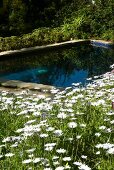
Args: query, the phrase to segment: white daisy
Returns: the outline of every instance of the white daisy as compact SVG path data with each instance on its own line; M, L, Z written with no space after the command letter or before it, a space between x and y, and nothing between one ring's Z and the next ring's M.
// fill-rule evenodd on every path
M32 162L32 159L28 159L21 162L24 164L28 164Z
M40 134L41 139L42 138L44 138L48 137L48 134Z
M57 149L56 152L62 154L60 153L65 153L67 151L65 149L59 148L61 149Z
M53 133L57 136L62 136L63 133L62 130L55 130Z
M65 157L64 156L63 161L71 161L71 158L69 157Z
M5 154L6 157L11 157L15 155L16 154L10 153Z
M69 122L68 125L69 128L76 128L77 127L77 123L75 122Z
M64 170L64 167L62 166L58 166L60 167L55 168L55 170Z

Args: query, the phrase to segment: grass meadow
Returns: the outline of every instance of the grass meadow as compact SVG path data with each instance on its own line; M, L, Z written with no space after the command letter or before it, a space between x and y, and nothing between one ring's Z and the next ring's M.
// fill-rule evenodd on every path
M94 77L91 83L88 83L86 87L83 87L80 83L74 84L73 82L72 87L68 87L62 91L53 87L51 91L54 97L46 97L42 95L32 94L25 90L18 94L9 93L5 91L0 92L0 170L68 170L114 170L114 71L110 71L102 75ZM114 65L110 66L113 70ZM91 81L90 77L87 81Z

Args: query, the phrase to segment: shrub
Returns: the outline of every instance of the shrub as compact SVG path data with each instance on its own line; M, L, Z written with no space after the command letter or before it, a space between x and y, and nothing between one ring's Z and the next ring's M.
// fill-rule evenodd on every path
M114 41L114 31L112 30L107 30L102 34L102 38L105 40L110 40Z

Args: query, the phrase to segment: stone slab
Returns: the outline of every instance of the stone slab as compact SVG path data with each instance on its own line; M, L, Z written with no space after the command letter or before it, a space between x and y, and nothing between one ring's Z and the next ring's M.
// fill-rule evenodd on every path
M33 95L31 94L44 95L46 97L53 97L53 93L52 95L51 90L56 87L53 86L45 85L42 84L30 83L28 83L24 82L15 80L8 80L10 81L1 82L0 85L0 92L5 91L7 91L9 93L20 94L24 91L25 94L28 94Z
M0 87L0 92L4 92L2 91L8 92L8 94L14 94L19 95L24 94L29 96L36 95L37 96L42 95L46 97L51 97L52 99L53 95L54 94L48 93L47 93L36 91L24 89L12 88L4 87Z
M16 88L23 89L28 89L35 90L44 91L42 90L46 91L49 91L55 87L53 86L40 84L34 83L28 83L16 80L8 80L10 81L2 82L1 81L1 86L4 87Z
M2 85L0 86L7 87L16 88L19 83L20 85L21 81L11 80L7 81L5 81L0 83Z

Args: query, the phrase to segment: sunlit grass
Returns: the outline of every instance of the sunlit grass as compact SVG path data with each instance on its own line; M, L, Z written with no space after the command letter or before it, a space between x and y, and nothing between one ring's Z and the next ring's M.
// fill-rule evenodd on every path
M53 88L51 92L55 95L53 98L29 94L24 91L20 94L11 94L4 91L0 93L0 141L0 169L4 170L23 169L55 170L69 169L76 170L74 169L88 170L92 169L97 170L112 170L114 166L114 160L113 156L114 152L114 127L113 129L114 121L114 111L112 107L112 102L114 98L114 72L103 74L102 78L98 79L91 84L88 84L87 87L82 87L77 84L73 84L73 86L61 91Z

